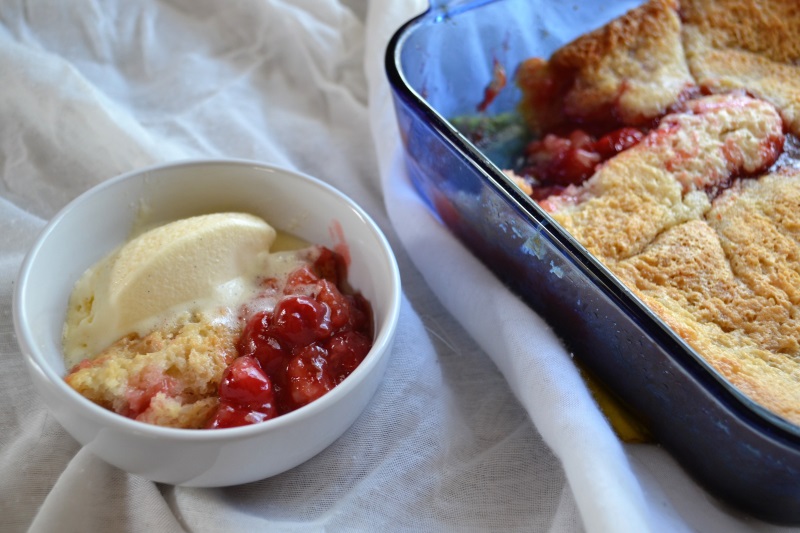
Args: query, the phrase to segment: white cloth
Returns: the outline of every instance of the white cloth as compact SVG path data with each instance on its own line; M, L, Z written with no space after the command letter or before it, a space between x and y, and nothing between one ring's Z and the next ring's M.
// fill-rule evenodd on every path
M8 0L0 4L0 399L0 531L208 531L258 529L273 531L778 531L784 529L754 520L723 507L694 484L666 453L654 445L621 445L596 407L566 353L544 322L511 295L433 219L407 181L382 58L389 38L402 23L426 7L423 1L247 0L220 2L209 0L69 2ZM385 231L399 259L405 294L397 337L385 381L366 411L343 437L312 460L282 475L247 485L217 489L196 489L158 485L110 467L84 450L56 423L33 392L12 330L11 297L20 261L49 217L78 194L112 175L157 162L200 157L252 158L305 172L332 183L360 203Z

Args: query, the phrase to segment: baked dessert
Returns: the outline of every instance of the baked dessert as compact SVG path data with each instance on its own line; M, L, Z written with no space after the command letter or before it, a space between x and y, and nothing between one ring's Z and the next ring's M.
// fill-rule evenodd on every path
M236 319L224 320L198 313L184 313L171 322L143 336L131 335L122 338L94 358L79 363L65 378L66 382L78 392L98 405L132 419L163 426L196 429L203 428L219 404L218 387L225 370L237 357L236 342L242 330Z
M70 368L64 380L81 395L104 408L137 421L168 427L195 429L217 429L253 424L281 416L311 403L337 386L358 367L373 345L373 327L370 303L347 283L347 258L333 250L281 234L278 250L272 249L280 234L261 218L245 213L212 213L173 221L139 234L86 270L73 287L63 331L64 360Z
M520 110L535 138L526 148L523 164L509 173L518 184L733 385L765 408L800 426L800 142L800 5L794 0L652 0L558 50L547 60L532 58L520 65L515 79L523 94Z

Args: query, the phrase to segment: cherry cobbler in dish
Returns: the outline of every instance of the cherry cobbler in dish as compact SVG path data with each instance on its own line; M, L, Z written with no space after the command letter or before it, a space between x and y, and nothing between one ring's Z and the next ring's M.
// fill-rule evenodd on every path
M518 67L516 82L524 94L520 109L534 138L526 148L521 165L508 174L546 211L604 264L734 386L767 409L800 425L800 110L800 4L795 0L653 0L556 51L548 60L531 58Z

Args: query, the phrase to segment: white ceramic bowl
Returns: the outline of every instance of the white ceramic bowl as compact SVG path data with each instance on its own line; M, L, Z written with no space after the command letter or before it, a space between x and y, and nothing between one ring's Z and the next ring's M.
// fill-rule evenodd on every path
M74 200L50 221L27 256L21 268L14 297L14 317L16 333L34 385L60 424L77 440L107 462L129 472L160 482L192 486L223 486L254 481L286 471L316 455L345 432L365 408L382 379L388 360L400 306L400 280L395 258L383 234L366 213L344 195L322 182L301 174L250 161L215 160L182 162L138 170L106 181ZM199 214L232 210L249 212L262 217L274 226L312 242L332 247L344 240L352 257L348 279L372 304L376 331L374 346L359 367L342 383L322 397L301 409L256 425L221 430L186 430L159 427L131 420L95 405L74 391L62 380L66 372L61 346L61 335L69 293L83 271L126 240L135 222L164 222Z

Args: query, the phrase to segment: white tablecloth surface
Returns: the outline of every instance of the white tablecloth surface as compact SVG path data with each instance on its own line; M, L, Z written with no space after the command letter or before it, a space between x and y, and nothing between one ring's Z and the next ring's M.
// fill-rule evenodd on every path
M406 179L383 61L387 40L401 24L427 7L422 0L273 0L15 1L0 1L0 449L0 531L532 531L690 531L717 532L790 531L749 518L721 505L691 481L669 455L655 445L623 445L616 439L579 377L569 357L543 321L511 295L432 218ZM158 485L109 466L82 449L54 420L33 391L13 332L12 291L21 260L48 219L78 194L111 176L151 164L182 159L231 157L258 160L291 168L330 182L359 202L383 229L396 252L405 288L399 328L386 378L370 406L345 435L317 457L285 474L246 485L213 490Z

